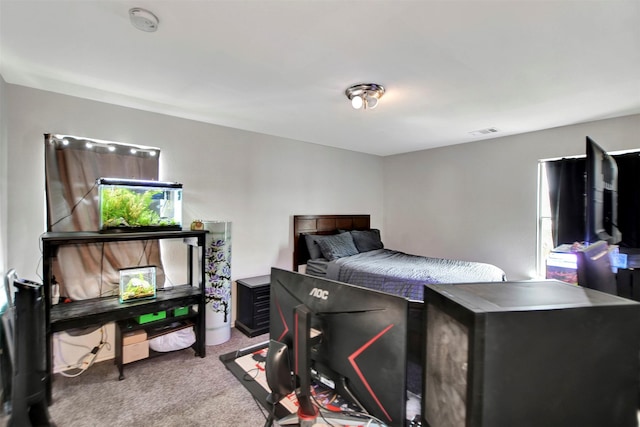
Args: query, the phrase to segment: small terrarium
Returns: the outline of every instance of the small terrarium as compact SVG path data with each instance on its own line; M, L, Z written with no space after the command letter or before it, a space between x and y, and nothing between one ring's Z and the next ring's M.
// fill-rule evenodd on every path
M120 270L119 293L119 299L121 303L137 300L156 298L156 266L146 266L144 267L127 268Z
M100 232L178 230L182 230L182 184L174 182L166 182L111 178L99 178L97 181L100 205L100 222L99 227Z

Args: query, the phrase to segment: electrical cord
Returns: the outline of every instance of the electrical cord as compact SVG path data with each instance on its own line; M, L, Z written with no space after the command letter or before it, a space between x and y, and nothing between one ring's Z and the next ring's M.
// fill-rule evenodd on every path
M94 183L94 185L83 195L81 199L74 204L69 213L65 216L64 216L52 224L47 228L51 231L53 227L65 219L71 216L79 204L84 201L87 196L96 188L97 184L98 183Z
M98 291L100 292L98 294L101 298L103 295L103 285L104 265L104 260L105 254L104 249L104 241L101 245L100 269L100 280L99 287Z
M62 343L71 346L80 348L89 349L89 347L62 340L59 336L57 340L58 346L58 352L62 361L67 365L65 369L59 373L66 377L72 378L77 377L83 373L94 364L100 351L105 347L109 350L111 347L107 340L108 339L106 330L106 326L102 325L101 330L100 342L86 353L82 355L74 365L68 364L62 355L60 344Z
M144 256L147 261L146 263L148 263L148 259L149 257L147 253L146 254L147 248L148 240L145 240L143 243L143 248L137 263L138 266L140 266L143 258Z
M365 426L370 426L372 422L376 422L379 427L385 427L388 425L386 423L374 416L365 412L348 410L346 411L333 411L325 406L316 399L314 393L312 393L312 398L317 407L326 411L330 413L343 414L341 415L351 416L355 418L359 418L369 420ZM322 411L319 411L319 413L322 418L328 425L333 426L324 416Z
M243 376L243 380L246 381L255 381L255 380L258 376L260 372L261 371L257 368L254 368L250 370L245 372L245 373ZM255 371L255 374L252 373Z

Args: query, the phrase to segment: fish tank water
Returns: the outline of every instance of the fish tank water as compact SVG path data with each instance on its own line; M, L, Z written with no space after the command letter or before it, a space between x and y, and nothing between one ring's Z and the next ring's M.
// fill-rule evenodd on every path
M144 267L126 268L119 271L120 275L119 286L119 299L120 303L145 299L151 299L156 297L156 266L146 266Z
M98 178L97 183L99 193L100 215L99 231L104 232L132 231L137 232L167 230L182 230L182 184L175 182L167 182L113 178Z

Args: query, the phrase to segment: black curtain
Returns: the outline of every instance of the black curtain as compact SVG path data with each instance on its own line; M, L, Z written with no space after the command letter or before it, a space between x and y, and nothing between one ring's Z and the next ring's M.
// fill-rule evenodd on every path
M585 168L586 160L582 157L545 162L548 180L554 247L564 243L571 243L584 240L585 232Z
M560 244L585 241L585 169L586 161L584 157L577 159L562 159L545 163L548 178L554 248ZM617 225L622 234L622 241L618 244L622 247L640 248L640 152L612 156L616 161L618 168L618 206Z
M633 248L640 248L640 153L635 152L621 155L614 155L618 168L618 227L622 234L622 240L619 246Z

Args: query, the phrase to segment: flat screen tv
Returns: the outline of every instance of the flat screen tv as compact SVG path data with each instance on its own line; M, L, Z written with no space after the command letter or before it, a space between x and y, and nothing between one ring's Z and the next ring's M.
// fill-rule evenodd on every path
M293 369L298 388L302 388L302 394L308 393L308 374L315 380L331 387L344 398L389 426L405 426L406 401L407 336L408 299L356 286L310 276L273 267L271 273L270 324L270 339L286 344L291 354L295 355ZM301 338L298 333L306 329L312 330Z
M613 295L617 295L617 290L616 277L611 267L608 244L604 241L598 241L576 252L577 258L577 271L578 285L608 293Z
M618 169L615 159L589 137L587 135L586 142L586 195L585 218L585 243L593 243L603 240L610 244L614 244L621 241L622 236L618 228Z

